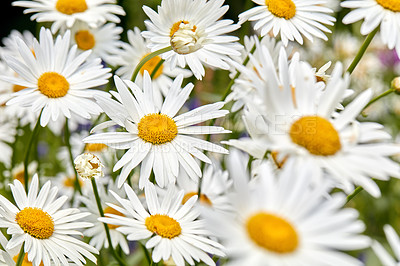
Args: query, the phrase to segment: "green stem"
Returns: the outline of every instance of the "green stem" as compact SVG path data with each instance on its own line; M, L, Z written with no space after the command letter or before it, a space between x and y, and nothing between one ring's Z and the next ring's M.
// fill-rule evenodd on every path
M39 115L38 119L34 128L31 135L28 145L25 155L24 162L24 180L25 184L24 184L26 192L28 192L28 186L29 178L28 171L29 157L33 142L37 135L40 127L40 121L43 110L44 109L42 109Z
M22 266L23 261L25 256L24 248L24 244L26 243L23 243L20 250L16 263L16 266Z
M109 245L109 249L113 256L118 262L120 266L126 266L126 263L118 256L113 247L110 233L108 225L105 223L103 223L105 229L107 240ZM98 209L99 212L101 217L105 217L97 187L97 185L94 177L93 179L92 177L91 182Z
M149 253L147 249L143 243L139 242L139 243L142 248L145 255L146 259L148 263L148 265L152 265L153 263L153 262Z
M167 47L166 47L151 53L144 57L139 63L136 67L133 73L131 80L134 82L135 82L137 76L140 70L144 65L146 62L155 57L159 55L172 50L172 48L173 47L169 46Z
M360 193L363 189L361 186L358 186L352 193L347 196L346 200L346 204L352 200L356 195Z
M152 71L151 76L150 74L151 79L153 79L157 72L164 62L166 60L162 59L157 63L157 64Z
M363 108L365 109L380 99L396 91L392 88L388 90L377 96L369 101L368 104Z
M72 148L70 142L70 132L68 122L68 118L66 118L65 127L65 133L64 131L65 137L65 143L68 149L70 160L75 176L75 183L74 185L76 190L82 195L82 191L80 186L78 174L75 168L74 159L72 152Z
M369 34L366 38L364 42L360 48L356 56L349 67L348 66L347 72L352 73L363 56L366 50L374 37L379 29L379 27L378 26L375 30L370 33Z

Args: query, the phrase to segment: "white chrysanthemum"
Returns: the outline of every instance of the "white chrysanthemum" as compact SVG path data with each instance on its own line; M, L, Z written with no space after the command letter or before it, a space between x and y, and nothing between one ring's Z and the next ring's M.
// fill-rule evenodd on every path
M7 120L3 117L1 117L1 112L0 115L0 163L4 163L6 167L9 167L10 162L11 164L11 159L13 151L11 145L14 141L16 133L17 133L16 129L16 125L14 122Z
M122 43L122 49L116 56L113 61L118 68L115 73L123 79L131 79L135 68L144 57L151 53L151 50L147 47L147 43L141 35L139 28L135 27L133 31L129 29L127 33L128 43ZM172 81L171 77L175 77L179 74L183 74L185 78L192 75L191 71L177 67L176 66L172 72L169 61L165 61L158 69L152 77L153 85L153 97L158 107L161 108L163 97L161 96L166 96L169 88L171 87ZM152 74L158 64L162 60L160 56L156 56L144 64L136 78L135 82L141 87L143 83L143 75L145 70Z
M195 158L211 164L211 160L199 150L205 150L222 153L227 153L226 149L212 143L189 135L229 133L229 131L217 126L193 126L211 119L225 116L229 112L225 110L220 110L224 105L223 101L199 107L188 112L178 115L177 114L188 98L193 88L193 84L189 83L181 90L183 76L179 75L172 84L160 111L154 102L152 84L149 74L145 70L143 84L143 90L134 83L128 80L123 81L117 76L113 76L118 92L112 93L118 101L103 96L95 97L98 103L112 120L99 125L96 129L117 125L125 128L128 132L109 132L94 134L84 139L84 143L103 143L112 148L121 149L128 149L119 161L114 165L113 172L123 168L117 182L120 188L132 170L141 163L139 187L143 188L153 170L156 182L161 187L165 187L169 182L174 182L179 172L180 164L192 179L202 176L202 172Z
M22 183L16 180L10 185L16 206L9 201L4 196L0 195L0 227L7 228L7 233L12 236L5 249L11 249L20 246L24 243L24 250L28 255L28 260L32 262L34 266L39 266L40 262L45 266L50 266L52 262L56 264L68 265L68 260L70 260L78 265L84 265L86 262L85 257L96 263L96 258L92 253L99 254L96 249L74 237L83 235L75 228L86 228L94 225L86 222L77 222L77 220L87 217L89 213L81 212L77 209L72 208L60 210L61 207L68 198L65 196L57 197L58 188L51 185L50 181L46 182L39 191L39 185L38 176L35 174L30 185L28 194L26 194Z
M70 41L70 30L64 36L58 36L54 42L51 32L42 27L40 34L40 42L35 42L33 51L21 40L17 41L21 59L5 54L4 59L11 68L15 70L18 75L17 77L1 75L0 78L10 83L22 86L26 88L14 94L12 99L7 102L8 105L15 104L25 107L31 107L34 112L38 113L43 110L40 122L41 126L46 126L50 119L56 121L61 116L71 118L71 111L78 115L88 119L93 115L100 114L101 108L94 102L93 95L105 92L89 89L107 83L108 79L111 75L108 68L103 68L99 59L89 61L85 61L90 54L90 50L77 55L77 46L69 47Z
M393 252L395 257L392 257L391 253L385 250L385 248L378 241L374 240L371 246L373 250L381 262L383 266L396 266L400 265L400 239L393 227L388 224L384 226L384 230L387 240L388 241Z
M198 195L199 183L201 181L201 192L199 200L200 206L214 209L220 211L224 211L228 212L231 211L231 205L227 196L231 189L232 184L232 180L230 179L227 171L223 171L215 166L216 162L215 161L213 165L209 165L205 168L202 179L193 180L184 172L180 173L177 179L177 190L183 190L185 194L183 198L182 204L189 200L192 196Z
M0 47L0 52L1 54L6 53L8 53L18 57L20 56L18 49L18 39L22 39L30 49L33 49L33 45L35 38L35 36L29 31L25 30L22 32L20 32L16 30L11 30L10 34L2 39L3 47Z
M174 49L162 55L170 64L172 70L177 66L184 68L187 64L197 79L201 79L206 73L202 64L212 67L225 69L229 69L229 65L225 62L231 56L240 56L239 50L243 47L237 42L238 37L225 35L239 28L239 26L234 24L232 20L225 19L219 20L227 11L229 7L227 5L223 6L224 0L163 0L158 8L158 13L146 6L142 7L144 11L152 21L144 21L149 31L145 31L141 34L149 41L149 47L153 51L170 46Z
M267 150L278 153L278 161L288 156L304 162L313 162L314 170L318 173L316 183L326 176L325 171L335 182L335 186L341 188L347 193L353 192L354 184L361 186L371 194L376 197L380 196L380 190L372 178L383 180L387 180L391 177L400 178L400 167L388 157L400 152L400 146L390 141L391 137L379 123L365 122L361 123L355 120L372 96L372 90L366 90L339 112L336 111L345 94L350 82L348 73L342 78L343 69L341 64L337 63L326 86L323 82L317 82L313 71L307 63L299 61L299 55L295 53L289 65L284 49L280 52L279 73L277 72L267 49L264 49L264 58L256 68L259 75L242 67L241 70L248 75L248 85L257 88L263 96L263 108L255 108L249 105L244 117L251 139L237 140L230 140L229 144L233 145L250 153L258 158L262 158Z
M246 168L247 162L243 162L232 152L228 161L230 172L236 191L230 198L235 210L235 216L204 210L204 214L208 228L214 232L226 249L229 260L227 265L263 265L267 266L308 265L363 265L362 262L341 251L359 250L368 247L370 242L369 237L361 235L365 228L364 224L357 219L358 211L349 208L341 209L347 200L343 193L336 193L329 197L325 196L327 185L322 183L315 186L311 186L313 171L309 164L302 164L300 169L293 166L294 160L287 161L287 166L276 175L266 160L260 166L258 178L250 184Z
M100 26L96 28L91 28L85 23L80 21L75 23L71 29L71 43L77 45L79 51L83 51L92 50L92 52L88 59L93 59L99 57L107 63L112 65L111 57L118 53L119 47L123 43L120 40L120 34L122 33L123 29L119 27L114 23L107 23Z
M395 48L400 57L400 2L393 0L349 0L341 2L342 7L354 9L347 14L343 19L343 23L348 24L353 23L360 20L364 20L360 29L361 34L365 35L370 33L375 29L380 26L380 36L384 44L386 44L390 50L391 49Z
M85 230L84 235L91 238L88 244L99 250L109 247L104 224L98 220L100 215L95 197L92 188L90 191L83 196L79 196L78 199L85 207L81 207L83 211L91 212L91 215L85 220L94 224L94 226ZM115 183L110 179L103 184L97 186L100 199L104 214L113 214L123 216L123 214L110 206L106 206L106 202L114 204L118 206L120 205L109 192L110 190L116 192L122 198L126 198L124 190L118 189ZM119 245L125 254L129 254L129 248L128 243L124 235L117 230L118 226L108 224L113 249Z
M79 176L84 179L89 179L103 177L104 175L103 169L104 165L101 162L99 158L95 155L91 153L83 153L75 158L74 160L75 168Z
M327 14L334 12L325 6L326 0L309 1L307 0L251 0L259 5L238 15L239 16L239 24L243 23L248 20L251 21L257 21L254 26L255 31L261 29L261 36L267 35L271 30L275 37L280 33L281 39L284 45L287 46L289 41L296 41L303 45L303 39L302 35L313 42L313 36L324 40L328 40L324 32L332 32L324 25L333 25L335 18Z
M203 220L197 219L200 213L194 208L193 208L198 196L191 197L183 206L182 202L184 194L183 190L177 193L173 186L170 187L162 201L160 202L153 183L147 183L144 190L145 191L147 211L143 206L138 197L129 185L124 185L128 200L120 197L115 193L111 191L112 194L122 207L112 204L107 205L122 213L125 217L120 216L113 214L107 214L107 218L98 218L103 222L120 226L115 229L126 235L128 240L133 241L148 239L146 243L146 248L153 249L152 254L152 260L156 263L162 259L166 262L171 257L177 266L184 266L186 261L191 265L195 265L195 261L199 262L202 261L208 265L215 265L215 263L208 254L220 256L224 256L221 245L209 238L212 236L206 228Z
M120 18L116 15L126 15L122 7L115 4L117 0L37 0L27 1L21 0L23 1L14 1L11 5L27 8L24 12L25 14L30 13L36 13L31 16L31 20L35 20L38 22L52 22L51 30L54 34L60 29L71 28L76 21L82 21L87 23L91 27L95 28L109 21L116 23L120 23Z

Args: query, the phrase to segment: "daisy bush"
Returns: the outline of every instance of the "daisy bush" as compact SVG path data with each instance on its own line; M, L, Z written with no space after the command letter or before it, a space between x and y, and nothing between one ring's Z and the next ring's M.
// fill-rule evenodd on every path
M396 0L150 0L127 1L105 0L13 0L2 3L18 15L9 29L3 27L0 48L0 265L17 266L94 265L178 265L251 265L274 266L400 265L400 2Z

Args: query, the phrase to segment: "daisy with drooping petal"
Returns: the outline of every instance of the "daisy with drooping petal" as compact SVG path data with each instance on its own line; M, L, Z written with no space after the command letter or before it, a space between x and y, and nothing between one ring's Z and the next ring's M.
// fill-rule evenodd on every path
M9 201L4 196L0 195L0 227L7 228L7 234L12 235L5 249L11 249L20 246L24 243L24 250L28 255L28 260L37 266L42 262L44 266L48 266L52 263L57 264L68 265L69 260L79 265L86 264L85 257L96 263L96 258L92 253L98 254L97 250L91 246L75 238L76 235L83 236L76 228L86 228L94 225L90 223L76 221L90 215L89 213L81 212L77 209L72 208L59 210L68 198L64 196L57 198L58 187L51 186L51 181L46 182L39 191L39 185L38 176L35 174L30 185L28 194L26 194L22 183L16 180L10 185L16 206Z
M152 260L156 263L161 260L166 261L171 258L177 266L184 266L186 261L191 265L195 265L195 261L199 262L201 261L209 265L215 265L215 263L208 254L220 256L224 256L223 247L216 242L210 239L212 235L206 230L204 221L199 219L198 220L199 212L193 208L198 196L191 197L186 203L182 205L184 194L183 190L176 193L175 187L171 186L168 190L162 201L159 200L155 187L152 183L147 183L144 190L145 191L147 211L143 206L138 197L129 185L125 184L124 188L129 200L120 197L112 191L110 192L122 207L112 204L108 205L123 214L125 217L110 213L106 214L107 218L98 218L103 222L120 226L115 229L127 235L127 239L131 241L136 241L146 239L146 248L153 249L152 254Z
M395 258L387 251L385 249L378 241L374 240L371 246L376 255L384 266L396 266L400 265L400 239L393 227L387 224L383 228L387 239L394 254Z
M17 104L24 107L31 107L34 112L38 113L43 109L40 123L43 127L47 125L50 120L56 121L61 116L71 118L71 111L77 115L89 119L94 115L98 114L102 111L93 98L94 94L106 93L99 90L91 90L90 88L96 87L107 83L108 79L111 75L108 68L104 68L101 64L100 59L85 61L90 54L90 50L77 55L77 46L70 47L70 34L69 30L64 36L58 36L54 42L53 37L50 31L42 27L40 33L40 41L34 43L34 55L26 44L20 39L17 41L21 59L5 54L4 58L6 62L18 75L17 77L1 75L0 78L10 83L22 86L27 88L13 94L13 98L7 102L8 105Z
M219 213L215 211L204 210L204 215L208 228L214 232L226 249L228 258L227 265L254 265L277 266L300 265L363 265L361 261L348 255L346 251L362 249L369 246L370 242L369 237L361 235L365 228L364 224L357 219L359 213L354 209L341 209L346 202L346 196L342 193L336 193L329 197L325 196L327 184L321 183L316 186L312 185L310 176L313 172L309 164L302 164L300 168L294 167L295 160L288 160L286 167L276 175L266 160L260 166L258 178L250 184L245 161L241 161L233 151L229 157L228 163L231 176L234 182L235 192L230 199L235 210L235 216Z
M237 42L238 38L234 36L225 35L236 30L240 26L233 24L233 20L225 19L219 20L227 11L229 7L227 5L223 6L224 0L163 0L158 8L158 13L146 6L142 8L151 21L144 21L149 31L145 31L141 34L149 41L149 48L154 51L171 46L173 50L163 54L162 58L169 62L172 70L177 66L184 68L187 64L197 79L201 79L205 74L203 64L207 66L229 70L229 66L225 61L231 56L240 56L239 50L243 47Z
M279 72L277 72L267 49L264 49L261 64L256 64L257 74L243 67L239 67L240 71L247 74L247 84L259 90L259 94L263 96L263 104L260 108L248 105L244 118L250 137L242 140L231 140L227 143L248 152L257 158L262 158L267 151L276 152L278 161L282 161L286 157L293 157L302 162L313 162L314 170L317 174L312 176L317 178L314 182L319 182L326 177L333 179L335 186L341 188L347 193L351 193L354 189L354 184L361 186L375 197L380 197L380 189L372 179L387 180L391 177L400 178L400 166L389 158L400 152L400 146L390 141L391 137L380 124L371 122L358 122L356 118L371 98L373 92L369 89L359 95L341 111L337 111L349 85L350 80L348 73L342 78L342 65L338 61L327 84L317 81L314 72L309 64L299 61L299 56L296 52L289 65L284 49L280 53Z
M59 29L71 28L76 21L82 21L88 24L90 27L95 28L109 21L116 23L120 23L120 18L116 15L126 15L122 7L115 4L117 0L32 0L30 1L22 0L12 2L13 6L25 7L24 13L36 13L31 16L31 20L35 20L38 22L52 22L51 30L55 34Z
M313 36L324 40L328 40L324 32L332 32L324 25L333 25L335 18L328 14L334 12L325 6L326 0L309 1L307 0L251 0L258 5L258 6L239 14L239 25L248 20L251 21L256 21L254 28L256 31L261 29L261 36L267 35L271 30L275 37L279 34L284 45L287 46L289 41L296 41L300 44L303 44L303 36L313 42Z
M98 220L100 215L95 197L92 189L89 189L88 193L82 195L88 195L86 196L79 196L78 201L83 204L82 210L92 213L85 221L92 222L94 226L85 230L84 235L91 238L88 244L99 250L103 248L108 248L109 244L106 236L106 232L103 223ZM100 199L104 214L113 214L121 216L125 216L124 215L110 206L106 206L106 202L114 204L119 206L119 203L111 195L109 191L113 191L118 194L121 198L126 198L124 190L119 190L113 180L109 179L107 183L102 181L103 184L97 186ZM129 254L129 248L128 243L124 235L117 230L118 226L108 224L112 245L114 249L119 245L125 254Z
M383 43L387 45L389 49L395 48L398 55L400 56L400 2L395 0L347 0L340 3L342 7L354 9L347 14L343 19L343 24L350 24L360 20L364 20L360 29L361 34L366 35L370 33L375 29L380 26L380 36Z
M83 51L92 50L92 52L88 59L93 59L99 57L107 63L112 65L111 57L118 53L119 49L118 47L123 43L120 40L120 34L122 33L123 29L119 27L114 23L108 23L101 25L97 28L93 28L89 27L86 23L80 21L75 23L71 29L71 43L77 45L79 51Z
M182 89L183 76L179 75L173 82L160 110L154 102L152 84L149 74L146 70L143 77L143 90L134 83L128 80L123 81L117 76L113 76L118 93L112 93L118 101L113 100L108 97L96 96L97 102L112 120L96 126L102 128L117 125L125 128L127 132L109 132L94 134L84 139L84 143L103 143L112 148L121 149L128 149L119 161L114 165L113 172L123 168L117 182L120 188L132 170L141 163L139 185L142 190L152 171L154 172L155 180L160 187L165 187L170 181L174 183L179 173L179 165L183 168L191 178L195 179L202 176L202 172L195 158L211 164L211 160L199 150L206 150L221 153L227 153L227 150L215 144L189 135L229 133L229 131L217 126L193 126L208 120L225 116L229 111L220 109L224 106L224 102L218 102L199 107L188 112L178 115L177 114L188 98L194 86L191 82Z
M121 50L113 59L113 61L118 67L115 73L123 79L130 79L136 67L143 58L151 53L151 50L147 47L147 43L141 35L139 28L135 27L134 30L128 30L127 35L129 43L122 43ZM153 84L153 98L160 109L163 101L163 96L165 97L172 83L172 79L169 77L175 77L179 74L183 74L185 78L192 75L191 71L177 67L176 66L172 72L169 61L162 64L155 73L152 78ZM156 56L144 64L136 78L135 82L142 87L144 71L148 71L151 75L162 59L160 56Z

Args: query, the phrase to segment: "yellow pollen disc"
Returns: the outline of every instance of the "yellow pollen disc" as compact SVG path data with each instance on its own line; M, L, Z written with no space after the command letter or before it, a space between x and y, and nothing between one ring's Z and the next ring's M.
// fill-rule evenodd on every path
M247 220L246 227L250 238L259 246L273 252L280 253L290 253L296 250L298 246L299 242L297 233L293 226L287 221L281 218L269 213L260 212L252 216Z
M39 208L33 207L27 207L22 210L16 214L16 221L23 231L34 237L38 239L47 239L51 237L54 231L54 223L52 217L46 212Z
M304 116L293 123L290 129L289 133L292 141L297 144L307 149L311 154L325 156L333 155L341 149L341 144L339 134L330 122L324 118L317 116Z
M69 89L69 84L65 77L55 72L45 72L39 77L38 82L38 88L40 92L50 98L55 98L64 97L67 93Z
M292 18L296 15L296 6L293 2L292 0L265 0L265 4L270 12L277 17L284 18L288 20Z
M18 85L13 85L13 90L12 88L13 92L17 92L22 90L26 88L26 87Z
M28 255L26 252L25 255L21 265L24 266L31 266L34 264L28 260ZM16 254L13 258L14 262L17 262L19 254L17 256ZM42 261L39 265L39 266L43 266L44 265Z
M204 194L200 194L200 202L206 205L212 206L212 203L210 199ZM199 194L196 192L190 192L186 194L185 194L182 201L182 205L186 203L190 198Z
M86 11L88 8L88 7L85 0L58 0L56 4L56 9L60 12L69 15L71 15L75 13L78 13Z
M24 174L24 170L22 170L17 172L13 175L13 179L19 180L23 185L25 182Z
M138 124L138 136L143 140L151 143L155 145L163 144L172 141L176 137L178 133L178 129L175 122L168 116L164 114L158 114L152 113L154 114L149 114L141 118L140 122Z
M400 1L398 0L376 0L376 2L384 8L390 10L394 12L400 12Z
M85 151L93 153L96 152L101 152L105 150L106 148L107 150L107 145L100 143L89 143L85 145Z
M75 188L76 178L75 176L69 176L64 179L63 184L66 187ZM84 185L82 180L78 179L78 181L81 188Z
M149 74L152 74L154 70L157 65L161 60L161 57L157 56L154 57L146 62L140 70L140 72L143 76L145 70L147 70ZM153 78L154 79L158 78L162 73L163 69L163 65L161 65L157 70ZM148 53L142 57L142 59L148 55L151 53Z
M96 42L95 39L94 35L87 30L81 30L75 33L75 40L77 45L79 49L83 50L87 50L92 49L95 45Z
M156 214L157 215L152 215L146 218L145 223L146 226L148 230L159 235L164 238L168 238L171 239L181 234L181 227L179 223L174 219L166 215Z
M189 22L184 20L181 20L177 22L173 24L173 25L170 30L170 37L172 37L179 28L181 23L188 24L189 24Z
M109 206L104 209L104 214L112 214L121 216L125 216L122 213ZM117 225L107 224L110 230L111 229L115 229L119 227L119 225Z

